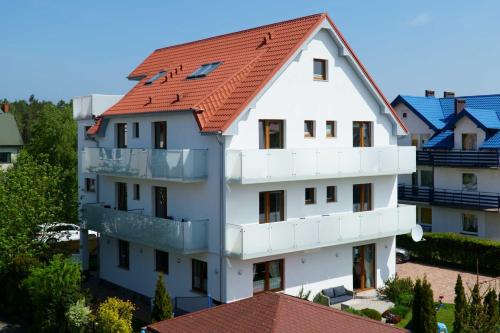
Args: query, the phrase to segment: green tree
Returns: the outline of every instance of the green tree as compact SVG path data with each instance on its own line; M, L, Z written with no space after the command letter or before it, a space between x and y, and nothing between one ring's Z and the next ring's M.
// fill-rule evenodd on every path
M412 308L412 321L411 326L415 332L419 332L419 325L420 325L422 321L421 319L422 315L421 311L422 307L422 281L419 279L417 279L414 285L413 294L414 294Z
M69 259L65 259L60 255L56 255L46 266L34 269L28 277L24 280L23 285L27 290L33 305L33 318L34 328L39 332L66 332L67 328L66 314L72 304L77 300L82 298L81 283L81 275L80 266Z
M412 312L413 316L412 321L412 329L417 333L435 333L437 329L436 311L434 305L432 289L425 276L423 280L417 279L414 289L414 296Z
M104 302L100 304L97 313L97 333L132 333L132 324L133 312L135 308L133 304L129 301L124 301L118 298L110 297Z
M476 281L476 283L471 291L469 302L469 326L472 332L485 332L486 321L486 317L483 306L482 302L482 298L480 292L479 285Z
M160 272L157 279L155 295L153 305L151 317L153 322L156 322L172 318L173 312L171 300L169 295L164 285L163 274Z
M485 332L493 332L491 333L497 332L500 327L500 323L499 306L496 293L494 289L489 289L484 298L483 305L486 318Z
M467 315L468 315L467 302L464 289L462 279L460 274L457 277L455 288L455 297L454 301L455 307L455 319L453 325L453 332L466 332L468 324L468 320Z

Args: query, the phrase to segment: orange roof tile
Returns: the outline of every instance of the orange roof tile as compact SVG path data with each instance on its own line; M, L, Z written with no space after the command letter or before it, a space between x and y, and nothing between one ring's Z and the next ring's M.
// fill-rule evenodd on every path
M159 112L192 110L202 132L224 131L243 110L326 17L343 40L343 37L326 14L317 14L291 20L187 43L172 46L156 50L129 74L129 78L141 80L121 100L105 112L102 116ZM220 66L204 78L188 79L186 77L203 64L213 62L223 62ZM151 84L145 85L146 81L163 69L168 71L166 76L157 80ZM377 87L376 88L390 109L390 105ZM363 66L358 63L370 80L374 84Z

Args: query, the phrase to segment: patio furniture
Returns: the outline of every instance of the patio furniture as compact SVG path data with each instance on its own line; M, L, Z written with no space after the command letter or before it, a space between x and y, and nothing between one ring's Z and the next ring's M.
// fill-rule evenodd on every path
M343 285L341 286L324 289L321 291L322 295L326 297L328 299L329 303L330 306L336 304L344 302L353 299L353 292L345 289Z

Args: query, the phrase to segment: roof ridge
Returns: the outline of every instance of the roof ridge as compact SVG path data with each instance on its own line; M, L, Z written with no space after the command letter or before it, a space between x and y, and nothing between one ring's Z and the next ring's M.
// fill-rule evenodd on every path
M251 28L245 29L223 34L200 39L168 46L154 50L153 53L158 51L169 50L173 48L178 47L194 44L200 42L204 42L215 39L229 36L241 33L249 32L255 30L263 29L267 29L273 26L295 22L303 20L312 19L310 18L317 17L326 16L326 13L318 13L300 17L272 23L260 26L256 26Z

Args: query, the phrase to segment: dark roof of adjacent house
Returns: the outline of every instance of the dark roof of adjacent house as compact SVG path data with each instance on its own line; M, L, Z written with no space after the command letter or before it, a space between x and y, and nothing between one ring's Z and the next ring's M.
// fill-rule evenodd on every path
M245 299L192 313L172 319L156 323L148 326L149 332L160 333L180 332L189 333L218 332L235 332L242 333L259 332L263 333L270 332L299 332L364 333L368 332L373 333L399 333L407 331L381 322L354 315L322 305L283 294L267 292Z
M23 145L23 141L19 132L16 121L14 117L11 113L7 113L0 111L0 146L8 146L15 147Z
M356 63L378 95L402 128L406 128L337 28L327 14L317 14L191 42L158 49L151 54L135 69L129 74L128 78L139 81L121 100L106 111L103 116L174 111L192 111L202 132L216 132L226 130L230 125L309 37L325 20L329 22ZM94 128L89 133L97 133L99 129Z

